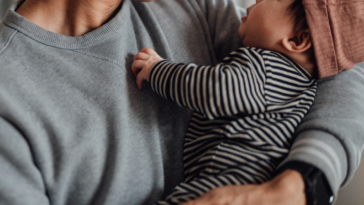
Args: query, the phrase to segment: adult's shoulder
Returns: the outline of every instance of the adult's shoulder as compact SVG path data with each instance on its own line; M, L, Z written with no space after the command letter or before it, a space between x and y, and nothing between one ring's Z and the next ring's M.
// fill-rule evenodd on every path
M18 31L8 26L1 22L0 27L0 73L2 73L6 68L10 66L10 62L16 59L17 54L15 50L13 49L12 48L15 43L16 45L16 39L15 41L16 36L18 33Z
M3 23L0 23L0 58L1 60L1 55L6 49L9 45L12 39L15 35L18 32L12 28L11 28L7 26Z
M32 52L32 50L27 48L27 46L23 41L18 38L20 33L16 30L2 23L0 25L0 91L3 95L6 93L10 93L20 89L19 86L22 82L27 76L27 72L22 72L25 70L27 62L29 62L31 57L25 54ZM0 96L2 98L5 96Z
M0 26L0 82L1 80L0 85L4 83L4 80L9 79L11 75L11 71L12 63L19 59L17 57L17 52L13 49L12 48L12 44L16 35L18 34L17 30L15 30L1 23Z
M188 40L192 38L196 39L195 45L205 44L205 45L209 51L203 53L204 55L209 54L211 60L211 64L216 64L222 61L228 54L242 45L242 42L238 33L238 29L241 23L240 17L246 14L246 10L238 6L234 0L178 0L174 1L164 0L154 0L159 6L163 2L163 7L154 7L157 18L161 16L159 23L163 26L163 22L167 22L166 26L169 34L178 31L177 36L178 39ZM178 22L178 27L171 27L171 25L177 25ZM160 13L160 9L163 9L164 13Z

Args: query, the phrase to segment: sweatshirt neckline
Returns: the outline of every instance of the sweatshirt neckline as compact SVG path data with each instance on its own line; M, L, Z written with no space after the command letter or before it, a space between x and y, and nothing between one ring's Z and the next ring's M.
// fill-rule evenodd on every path
M71 37L73 36L66 36L48 31L38 26L30 21L24 17L15 12L16 8L23 2L19 2L11 6L7 12L3 20L3 23L8 26L41 43L51 46L67 49L81 49L89 47L111 38L121 33L122 28L122 24L130 17L130 0L123 0L121 9L111 20L100 27L92 31L81 36Z

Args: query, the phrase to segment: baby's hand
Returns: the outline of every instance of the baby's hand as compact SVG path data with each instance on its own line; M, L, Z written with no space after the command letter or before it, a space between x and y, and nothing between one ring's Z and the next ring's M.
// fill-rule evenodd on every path
M146 79L149 83L149 78L151 70L155 64L162 60L163 60L154 50L147 48L145 48L140 50L138 54L135 55L134 60L132 66L132 71L134 75L136 78L136 82L139 89L143 88L142 87L142 82Z

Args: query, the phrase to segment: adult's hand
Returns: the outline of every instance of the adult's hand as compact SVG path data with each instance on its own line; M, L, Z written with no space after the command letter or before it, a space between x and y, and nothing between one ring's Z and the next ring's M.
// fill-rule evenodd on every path
M184 203L179 205L306 205L306 200L304 188L304 182L302 176L299 172L292 170L285 170L285 171L270 181L260 185L250 185L228 186L220 187L212 190L195 200Z

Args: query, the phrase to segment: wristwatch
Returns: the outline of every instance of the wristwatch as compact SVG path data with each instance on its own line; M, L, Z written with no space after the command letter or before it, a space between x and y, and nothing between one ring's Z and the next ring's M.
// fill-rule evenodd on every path
M306 199L307 205L329 205L333 203L335 198L324 174L321 170L314 166L300 161L291 161L281 167L277 171L277 175L285 170L290 169L300 172L304 180L305 186Z

